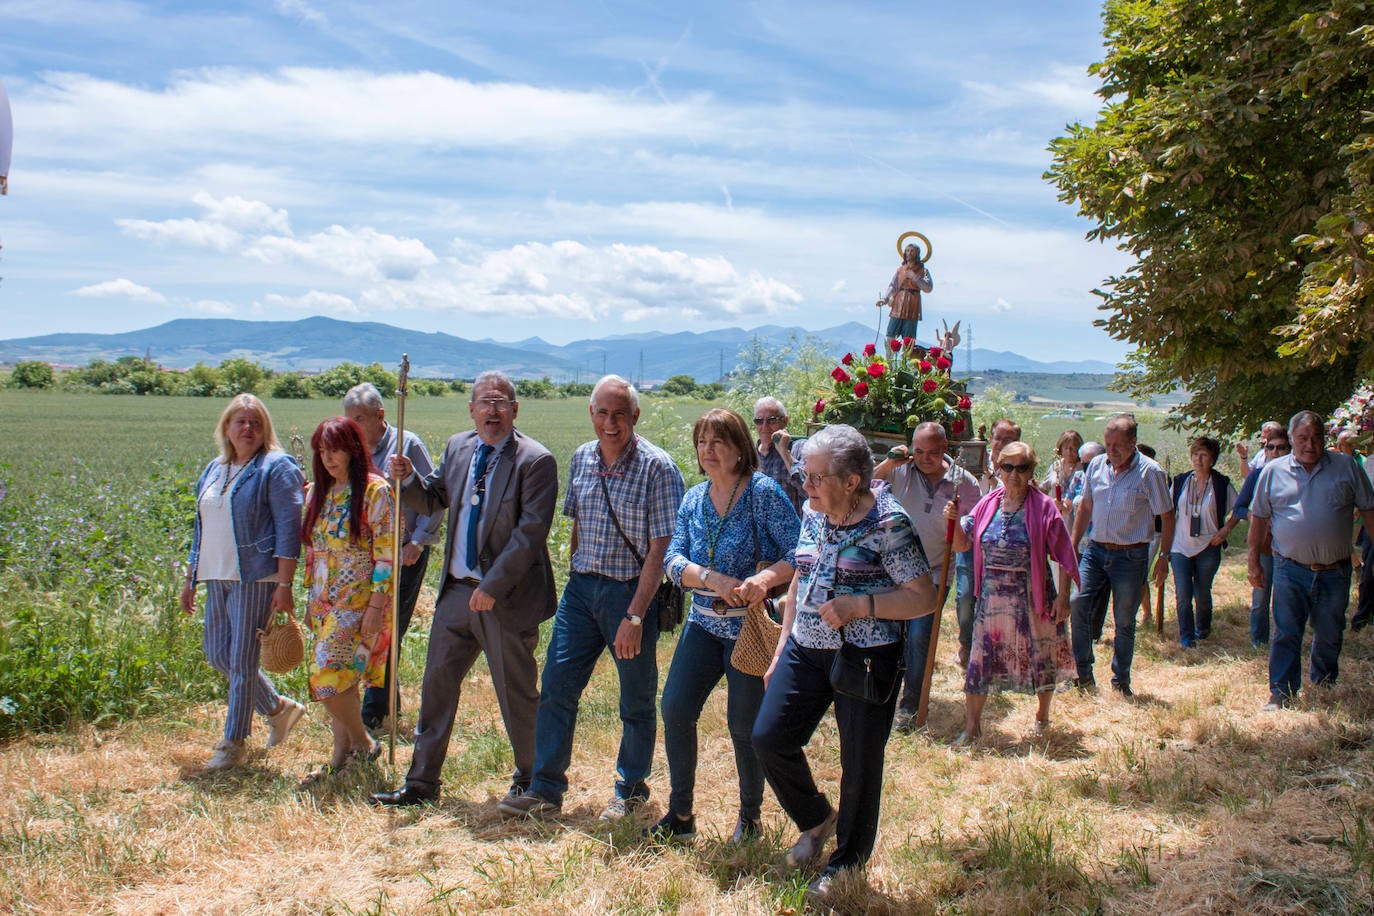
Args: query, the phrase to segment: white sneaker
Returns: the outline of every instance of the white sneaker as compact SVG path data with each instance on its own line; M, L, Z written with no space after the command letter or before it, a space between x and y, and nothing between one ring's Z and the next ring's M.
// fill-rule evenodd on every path
M237 741L223 740L216 747L215 753L203 769L209 772L225 770L243 763L247 755L247 749L244 741Z
M285 742L296 725L306 714L306 709L302 704L287 698L283 698L284 706L281 710L268 716L270 729L266 747L270 749Z

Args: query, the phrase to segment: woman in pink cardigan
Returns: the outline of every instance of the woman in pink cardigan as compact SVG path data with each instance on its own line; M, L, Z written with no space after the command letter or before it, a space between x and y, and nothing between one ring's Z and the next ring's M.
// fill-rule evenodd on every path
M966 724L955 744L970 744L981 738L981 718L988 691L995 686L1038 695L1035 732L1042 735L1048 727L1050 706L1057 682L1077 675L1065 621L1070 616L1069 582L1078 580L1077 562L1068 531L1053 501L1033 485L1036 455L1026 442L1012 442L1001 450L997 471L1003 485L989 493L956 525L951 550L964 551L972 541L977 608L965 681ZM1057 591L1050 569L1050 560L1059 565ZM952 502L945 511L946 518L958 517Z

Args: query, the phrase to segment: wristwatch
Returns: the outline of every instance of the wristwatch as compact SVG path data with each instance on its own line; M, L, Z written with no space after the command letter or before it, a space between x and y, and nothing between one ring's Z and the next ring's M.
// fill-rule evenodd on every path
M642 626L643 618L641 615L627 614L626 619L630 622L632 626Z

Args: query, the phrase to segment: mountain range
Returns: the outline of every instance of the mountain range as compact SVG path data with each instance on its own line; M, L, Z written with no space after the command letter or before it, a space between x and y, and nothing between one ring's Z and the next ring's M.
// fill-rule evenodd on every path
M820 330L766 325L751 329L731 328L697 332L648 332L592 338L557 346L536 336L519 341L472 340L440 332L421 332L374 322L350 322L324 317L313 317L292 321L250 321L223 319L178 319L145 329L114 334L67 333L0 340L0 363L39 360L59 365L82 366L94 359L112 360L125 356L148 356L161 365L180 369L242 356L278 371L319 371L346 361L365 364L379 361L390 368L407 353L415 377L470 378L487 369L499 369L516 378L550 377L556 381L592 380L610 371L649 385L683 373L703 383L717 380L737 367L740 353L756 340L769 347L785 347L813 337L823 351L837 358L874 340L874 329L852 322ZM989 371L1057 373L1112 373L1116 366L1099 360L1041 362L1008 352L960 349L956 353L955 373L972 374Z

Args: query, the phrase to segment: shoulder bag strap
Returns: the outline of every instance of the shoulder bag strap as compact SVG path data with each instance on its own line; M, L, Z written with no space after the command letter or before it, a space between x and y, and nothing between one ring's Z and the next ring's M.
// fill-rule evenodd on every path
M599 477L600 484L606 501L607 507L615 527L634 557L637 563L642 567L645 560L625 533L619 521L612 504L606 482L604 477Z

